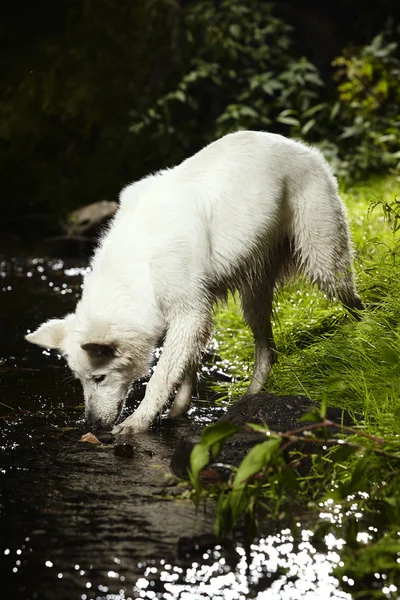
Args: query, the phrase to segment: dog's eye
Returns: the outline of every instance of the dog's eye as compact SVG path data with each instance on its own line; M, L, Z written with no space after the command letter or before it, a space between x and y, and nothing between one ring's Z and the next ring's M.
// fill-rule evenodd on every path
M97 376L93 376L93 381L97 384L101 383L105 379L106 375L99 375Z

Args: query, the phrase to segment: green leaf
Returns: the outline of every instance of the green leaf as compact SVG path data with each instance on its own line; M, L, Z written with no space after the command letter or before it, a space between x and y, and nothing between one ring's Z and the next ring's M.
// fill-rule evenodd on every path
M297 112L293 109L286 109L282 111L281 112L278 116L282 118L286 118L286 117L295 115L296 113Z
M245 510L247 501L247 495L244 494L244 489L233 489L229 496L229 502L230 504L232 527L236 522L242 513L243 514Z
M350 478L341 484L338 489L341 498L346 498L350 494L363 490L365 486L367 466L369 465L370 455L369 457L370 452L368 450L363 457L357 462L351 474Z
M225 422L221 422L207 426L202 430L201 437L201 444L210 449L214 458L218 455L224 442L230 437L240 430L240 426L231 423L227 421Z
M200 489L199 473L209 462L209 447L200 443L195 445L191 452L190 459L190 470L189 474L191 481L195 488L198 493Z
M256 432L265 433L265 434L270 431L268 425L264 424L263 425L252 423L246 423L246 426Z
M292 117L282 117L278 116L276 120L279 122L287 125L300 126L300 122L299 120Z
M178 100L183 103L186 101L186 97L183 91L179 90L176 90L174 97Z
M316 119L312 119L303 125L303 126L301 130L302 135L307 135L308 132L312 129L316 122Z
M233 483L233 490L237 490L246 486L249 478L263 469L279 451L280 445L280 438L274 438L274 439L255 445L244 458L240 464Z
M349 459L348 458L354 454L359 451L359 448L353 446L345 445L341 445L338 449L334 451L334 453L330 455L331 460L335 463L340 463L345 462Z
M293 490L297 490L300 488L300 484L293 469L289 467L281 470L280 477L281 480L284 485L288 488Z
M323 394L320 407L320 416L322 419L326 419L327 409L327 407L326 394Z
M251 107L247 106L241 106L240 109L240 113L242 116L246 116L254 118L257 118L258 116L258 112Z
M283 88L283 84L279 81L275 80L270 80L262 84L262 88L265 93L271 96L273 96L275 92L275 91L279 90Z
M317 113L324 109L326 106L326 104L322 103L315 105L309 109L304 113L303 112L304 117L309 117L313 116Z
M400 361L400 356L398 352L392 346L386 345L382 348L384 359L384 361L388 364L392 366L396 366Z
M339 111L340 107L340 103L338 102L336 102L332 108L329 116L330 120L334 120L336 117Z
M318 423L323 421L324 420L319 411L318 408L313 408L315 409L312 409L306 413L301 417L297 420L300 422L308 421L312 421Z
M384 498L384 500L386 503L395 508L397 508L398 507L400 503L400 499L396 497L388 497Z
M217 501L216 508L216 518L214 524L214 532L217 538L221 538L225 537L227 533L231 530L233 526L232 519L232 514L230 502L231 500L230 495L225 493L224 490L219 496Z
M237 24L231 24L229 27L229 31L233 38L239 38L241 34L241 27Z

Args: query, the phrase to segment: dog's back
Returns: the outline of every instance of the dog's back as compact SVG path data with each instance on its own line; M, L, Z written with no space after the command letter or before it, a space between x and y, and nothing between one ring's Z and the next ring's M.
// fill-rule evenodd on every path
M317 150L275 134L246 131L229 135L211 144L173 169L162 171L128 187L121 193L121 208L114 225L119 245L131 245L135 262L142 258L152 263L152 269L182 292L205 285L224 294L224 288L240 288L241 279L251 279L270 263L275 252L282 252L282 242L286 240L290 251L287 258L331 296L337 294L346 304L351 305L352 286L346 274L351 270L352 259L345 209L338 195L336 181L323 157Z

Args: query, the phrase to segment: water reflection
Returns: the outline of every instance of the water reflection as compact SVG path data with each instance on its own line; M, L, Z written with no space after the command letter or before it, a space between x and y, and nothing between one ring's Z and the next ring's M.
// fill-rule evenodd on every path
M312 533L304 529L301 533L301 541L296 543L289 530L283 530L278 534L269 536L252 545L248 553L238 544L236 551L239 559L234 570L217 548L210 554L203 554L203 561L211 561L204 564L194 563L185 570L175 568L170 565L151 566L146 569L143 576L133 588L133 597L148 598L163 598L167 600L203 598L238 600L250 598L285 600L310 599L351 599L350 595L338 589L338 581L331 574L333 568L339 560L339 555L335 552L319 553L313 546L311 540ZM157 578L161 582L164 589L155 593L150 586Z
M251 598L262 600L352 600L352 595L340 590L337 579L332 575L332 570L340 561L340 555L334 551L318 551L313 544L311 531L303 529L296 542L288 528L278 533L263 538L246 550L239 544L228 553L219 545L200 555L197 560L188 564L163 560L151 560L137 563L134 570L141 572L135 577L127 575L126 564L116 557L110 561L110 567L101 581L92 571L92 564L85 570L78 563L72 567L80 577L80 583L74 587L80 600L126 600L133 599L194 600L202 599L240 600ZM58 565L47 559L45 566L53 570L57 579L69 579L70 573L58 571ZM351 581L347 578L347 584L351 586ZM62 597L62 586L58 587Z

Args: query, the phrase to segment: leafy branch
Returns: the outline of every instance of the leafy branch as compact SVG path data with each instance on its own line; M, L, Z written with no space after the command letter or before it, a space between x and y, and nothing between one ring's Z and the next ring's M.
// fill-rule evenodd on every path
M245 523L248 537L256 536L259 513L265 511L276 517L289 494L294 490L304 496L325 497L329 486L339 476L335 466L347 464L349 470L345 479L336 484L334 495L343 499L349 494L365 488L365 473L374 457L385 460L387 466L400 474L400 447L395 446L392 452L381 448L387 443L383 438L371 435L357 428L335 423L315 410L304 415L303 419L317 421L283 433L271 432L266 425L250 424L239 426L223 422L204 428L200 441L191 452L189 476L194 489L194 498L197 504L202 497L210 495L217 497L217 515L214 529L218 536L225 537L232 532L242 517ZM238 467L231 466L231 476L228 481L205 486L201 477L202 470L211 462L215 462L225 442L240 431L250 430L266 435L266 440L255 445L243 459ZM298 472L305 465L311 471L306 478ZM339 435L347 434L349 438L343 439L331 435L332 429L336 429ZM351 456L359 454L361 458L349 464ZM313 490L307 484L313 480Z

